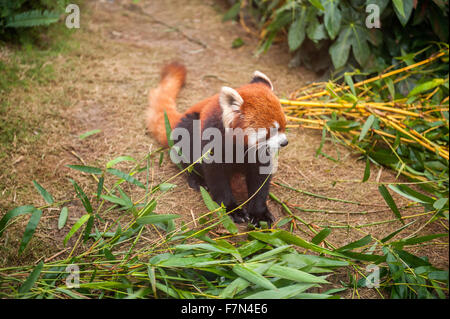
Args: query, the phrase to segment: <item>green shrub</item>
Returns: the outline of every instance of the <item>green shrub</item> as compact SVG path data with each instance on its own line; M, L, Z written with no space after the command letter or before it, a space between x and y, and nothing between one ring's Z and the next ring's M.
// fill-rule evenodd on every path
M56 23L64 12L65 8L69 2L68 0L16 0L12 1L8 0L0 0L0 40L11 41L18 41L22 42L26 39L32 39L37 37L37 32L41 30L31 27L38 27L47 26L51 24Z
M243 10L255 19L258 27L261 31L261 41L259 53L267 51L275 40L281 36L285 38L294 57L291 63L304 65L316 71L327 69L332 64L336 70L342 70L347 67L361 68L367 72L380 71L392 64L394 57L421 50L434 41L441 42L448 42L449 6L447 0L311 0L276 0L272 1L260 0L245 1L238 0L223 19L234 19ZM366 11L369 4L375 4L379 8L381 28L366 28L366 21L373 11Z

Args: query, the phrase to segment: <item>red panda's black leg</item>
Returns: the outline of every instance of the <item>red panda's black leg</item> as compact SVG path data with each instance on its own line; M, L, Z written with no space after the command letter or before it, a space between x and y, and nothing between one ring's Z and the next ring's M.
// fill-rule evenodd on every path
M237 223L242 223L247 221L247 217L241 209L236 209L238 206L232 192L228 177L227 172L223 165L224 164L204 164L202 167L204 175L204 179L211 195L214 201L220 205L222 202L225 206L227 212L233 211L229 216Z
M249 216L250 222L256 226L259 226L259 222L263 221L267 222L269 228L274 220L274 219L267 206L266 201L268 196L270 183L271 175L264 174L260 173L259 166L258 164L248 164L246 172L246 180L248 191L248 195L249 197L253 196L246 206L246 212Z

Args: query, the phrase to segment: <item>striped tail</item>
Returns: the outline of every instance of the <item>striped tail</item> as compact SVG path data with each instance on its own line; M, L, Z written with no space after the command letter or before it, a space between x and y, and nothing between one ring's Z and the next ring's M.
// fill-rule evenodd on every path
M164 110L168 117L171 127L174 128L179 122L181 120L182 114L176 110L176 105L175 101L178 94L185 82L186 76L186 67L180 63L172 62L162 69L160 82L157 88L151 89L149 95L149 104L146 115L147 128L151 135L155 137L163 146L167 146L167 139L164 116Z

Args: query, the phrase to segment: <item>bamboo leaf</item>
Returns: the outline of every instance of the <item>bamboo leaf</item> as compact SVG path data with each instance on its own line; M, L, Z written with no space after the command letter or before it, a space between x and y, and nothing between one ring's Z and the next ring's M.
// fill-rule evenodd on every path
M100 198L119 205L125 208L131 208L133 205L134 204L130 201L113 195L101 195Z
M338 257L346 257L341 254L321 247L317 245L310 243L299 237L289 232L282 230L278 230L275 234L276 236L282 240L287 243L293 244L313 251L330 255Z
M172 130L171 127L166 111L164 111L164 115L165 127L167 140L169 148L169 149L173 147L174 143L172 139L171 138L171 134Z
M368 244L372 241L372 239L371 235L367 235L361 239L353 242L337 249L337 251L342 252L353 250L353 249L362 247Z
M34 233L42 215L42 211L37 209L32 213L32 214L28 223L25 229L19 248L19 254L21 254L24 250L28 244L32 237Z
M271 290L272 289L277 290L277 288L267 279L260 274L242 265L237 264L233 266L232 271L238 275L240 277L246 280L263 288Z
M139 225L152 224L166 222L170 220L175 219L180 217L180 215L172 214L164 214L166 215L160 214L156 214L154 215L150 215L138 218L135 222Z
M434 203L434 199L430 197L420 193L408 187L409 186L398 184L400 185L389 185L388 187L400 195L411 200L415 202L427 204L432 204Z
M91 204L88 198L84 192L81 188L74 180L70 179L68 180L72 183L77 194L77 195L81 201L86 210L87 213L91 214L93 211Z
M368 157L366 159L366 163L365 167L364 174L362 181L362 182L366 182L370 177L370 161Z
M67 207L63 207L61 210L58 220L58 229L62 229L65 225L68 217L68 209Z
M143 184L138 180L132 176L117 169L112 168L108 168L107 171L107 172L116 176L120 178L141 188L145 189L145 185Z
M63 243L65 247L67 243L70 238L77 232L79 228L85 224L89 219L91 215L90 214L86 214L81 217L78 220L72 227L69 232L64 239Z
M268 258L279 254L292 247L291 245L284 245L270 250L262 254L257 255L254 257L248 260L248 262L253 262L268 259Z
M309 289L316 286L316 284L308 284L304 283L302 284L297 284L286 287L281 288L277 290L267 290L255 293L244 298L246 299L283 299L292 298Z
M319 244L331 233L331 229L329 228L325 228L315 236L312 238L311 242L314 244L318 245Z
M8 222L14 218L20 215L31 213L35 211L37 209L33 206L27 205L25 206L21 206L13 209L8 212L4 215L0 221L0 237L5 229Z
M38 191L40 194L48 204L52 204L54 203L54 199L53 198L38 182L34 181L33 182L33 183L35 187Z
M324 279L310 274L290 267L281 266L275 264L266 271L266 275L290 280L302 283L321 283L325 284L329 282Z
M40 275L44 265L44 261L41 261L33 270L25 281L20 287L18 290L19 295L23 295L29 292L30 290L34 285L38 279Z
M165 192L172 189L176 187L176 185L175 184L167 183L161 183L159 186L160 191Z
M383 198L399 221L403 224L405 224L403 220L400 212L392 197L387 189L384 185L380 185L378 189Z
M129 156L120 156L110 161L106 164L106 168L111 168L117 164L121 162L126 161L136 162L136 161L133 157Z
M217 210L220 206L215 202L213 200L207 191L201 186L200 185L200 189L203 200L207 208L211 211Z
M361 132L359 137L359 141L362 141L366 135L369 130L372 126L375 120L375 116L374 115L370 115L367 119L363 126L362 125Z
M67 165L67 167L83 172L91 174L95 174L99 175L102 174L102 170L98 168L89 166L79 165Z
M82 140L92 135L100 133L102 131L99 129L94 129L96 130L92 130L84 133L79 136L79 139Z
M420 84L415 87L409 92L408 97L414 96L419 94L433 89L443 84L445 81L444 79L436 78L434 79L433 79L424 83Z

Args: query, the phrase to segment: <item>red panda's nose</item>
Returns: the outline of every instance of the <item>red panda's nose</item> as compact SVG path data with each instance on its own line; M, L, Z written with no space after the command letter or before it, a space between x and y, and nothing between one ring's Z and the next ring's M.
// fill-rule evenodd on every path
M282 141L281 140L280 145L282 147L284 147L288 145L288 140L286 139Z

